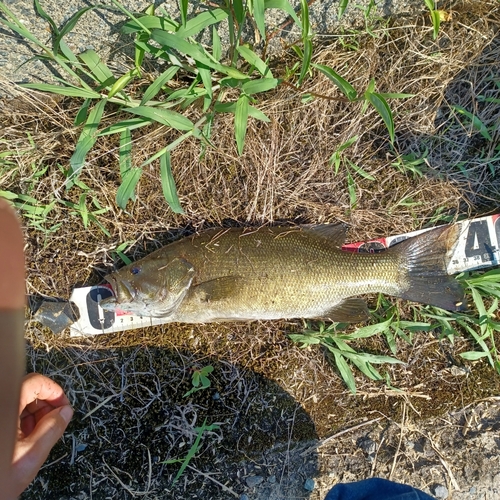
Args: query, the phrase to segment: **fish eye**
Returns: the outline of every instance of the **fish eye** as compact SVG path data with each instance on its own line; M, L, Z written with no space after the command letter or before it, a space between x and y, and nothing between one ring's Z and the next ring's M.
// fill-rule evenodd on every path
M138 267L135 267L131 268L131 273L135 275L140 273L140 270L142 270Z

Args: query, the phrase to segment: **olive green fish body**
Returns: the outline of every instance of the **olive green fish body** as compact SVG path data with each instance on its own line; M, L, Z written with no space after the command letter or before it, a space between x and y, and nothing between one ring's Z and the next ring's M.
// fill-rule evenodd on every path
M366 318L367 310L363 300L351 298L364 293L380 292L398 297L411 298L416 295L419 301L428 302L427 295L434 295L429 302L452 308L460 307L462 292L457 283L446 275L446 261L450 245L450 236L440 228L402 243L387 251L377 254L359 254L340 250L345 238L342 226L324 225L323 226L267 227L256 229L235 228L209 231L173 243L107 277L117 297L102 304L105 309L117 308L145 316L162 316L168 321L196 323L216 321L294 318L327 318L340 321L358 321ZM433 287L440 290L436 293L429 289L429 281L435 281ZM424 277L415 276L415 271ZM449 293L444 292L447 285Z

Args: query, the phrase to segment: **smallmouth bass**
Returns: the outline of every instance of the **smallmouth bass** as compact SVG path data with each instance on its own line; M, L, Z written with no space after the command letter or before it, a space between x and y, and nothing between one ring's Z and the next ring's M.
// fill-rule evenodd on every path
M458 226L440 227L411 238L377 254L361 254L342 251L341 247L346 238L343 225L326 225L314 226L235 228L206 231L172 243L106 277L114 292L114 296L103 300L100 305L105 311L118 309L140 316L162 317L168 322L199 323L238 320L267 320L289 318L321 318L344 322L356 322L368 319L368 310L365 301L354 296L377 292L450 310L464 309L463 287L445 272L451 253L458 239Z

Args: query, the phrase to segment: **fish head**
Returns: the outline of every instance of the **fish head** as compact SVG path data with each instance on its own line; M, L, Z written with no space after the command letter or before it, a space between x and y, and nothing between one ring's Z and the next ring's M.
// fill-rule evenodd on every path
M106 281L111 285L114 295L101 301L100 305L104 310L113 311L118 310L140 316L165 317L173 313L182 301L190 287L195 274L194 267L183 258L175 258L166 263L164 259L150 259L146 258L142 260L125 267L105 277Z

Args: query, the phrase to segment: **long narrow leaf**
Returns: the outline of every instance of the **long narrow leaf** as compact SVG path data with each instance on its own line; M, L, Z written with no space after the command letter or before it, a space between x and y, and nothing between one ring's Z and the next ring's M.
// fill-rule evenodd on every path
M69 20L66 23L61 29L56 37L55 37L53 45L53 51L56 55L59 51L59 46L63 37L68 33L73 30L74 27L81 17L83 15L87 12L103 6L99 5L93 5L95 6L85 7L81 9L71 16Z
M132 144L131 133L130 128L126 128L120 135L119 156L119 162L120 174L123 178L127 171L131 170L132 164L131 152L132 150Z
M145 104L155 97L160 91L163 86L164 85L173 78L179 69L179 67L172 66L165 71L148 87L144 93L141 101L141 105Z
M344 381L352 394L356 394L356 389L355 380L351 370L348 364L342 355L336 352L333 352L335 360L336 365Z
M222 55L222 49L220 37L215 26L214 26L212 30L212 54L214 59L219 63Z
M247 82L242 85L242 89L247 95L251 95L256 93L265 92L275 88L279 85L280 81L279 79L271 78L261 78L263 79L258 79Z
M375 108L382 118L385 124L388 131L391 142L392 143L394 142L395 132L394 127L394 123L391 110L384 98L380 94L368 92L365 92L365 97Z
M344 13L348 5L349 1L350 0L340 0L338 10L338 18L340 19Z
M235 113L236 109L236 102L225 103L221 103L217 102L215 106L215 111L223 113L224 112L231 113ZM270 120L262 111L250 105L248 107L248 115L253 118L266 122L270 122Z
M160 170L161 182L163 194L166 200L173 212L182 214L184 212L180 204L175 183L173 176L171 167L170 152L166 151L160 158Z
M347 97L351 101L357 98L357 92L353 86L339 75L332 69L327 66L319 64L312 64L313 67L317 69L333 82Z
M187 13L189 1L187 0L179 0L179 7L180 9L182 26L185 27L187 23Z
M265 8L266 8L264 0L253 0L253 16L258 29L262 38L264 39L266 38L265 19Z
M228 13L220 8L216 8L202 13L191 19L185 23L185 27L181 25L176 34L179 36L186 38L196 35L210 25L218 23L224 20L228 17Z
M248 117L248 105L249 107L248 98L246 95L242 94L239 98L236 104L235 113L235 137L237 145L238 154L241 155L243 151L246 133L247 129Z
M91 99L85 99L84 103L83 103L75 117L74 124L76 126L78 126L84 123L87 117L88 111L91 101Z
M93 50L89 49L79 54L79 56L99 83L108 85L113 84L116 80L113 74L107 66L101 59L99 55Z
M253 66L266 78L273 78L271 71L266 63L252 50L245 46L238 46L237 49L239 53L247 62Z
M179 24L170 19L165 18L152 15L148 15L144 16L141 16L137 21L133 20L129 21L123 25L120 31L125 34L130 34L143 31L145 27L149 31L154 29L167 30L173 32L179 28Z
M122 177L122 182L117 191L116 198L116 203L121 209L125 209L127 204L129 200L135 200L135 190L138 182L142 174L143 170L140 168L130 168Z
M301 71L298 81L298 86L300 86L307 75L311 64L312 54L312 42L309 38L304 41L304 50L302 62Z
M288 0L265 0L265 9L271 9L273 8L278 9L286 13L291 16L295 23L299 26L301 26L301 22L294 9Z
M24 88L29 88L40 91L44 92L48 92L72 97L77 97L88 98L92 99L101 98L100 94L91 90L81 88L66 86L62 86L51 84L32 84L29 83L20 85Z
M185 131L194 129L194 124L187 118L179 113L170 110L157 107L140 106L132 108L124 108L123 111L124 111L151 119L159 123L173 128L177 130L183 130Z
M86 156L95 143L97 136L97 129L102 117L107 100L103 99L96 104L89 114L89 116L78 140L75 151L70 160L72 179L73 180L77 178L84 164Z
M97 136L102 136L109 135L117 133L122 133L126 129L132 130L138 128L149 125L154 122L152 121L154 120L141 117L133 118L126 120L121 121L111 125L112 126L107 127L100 132Z
M59 35L59 30L57 26L53 20L43 9L40 4L39 0L34 0L34 6L36 13L46 21L49 23L53 36L55 36Z

